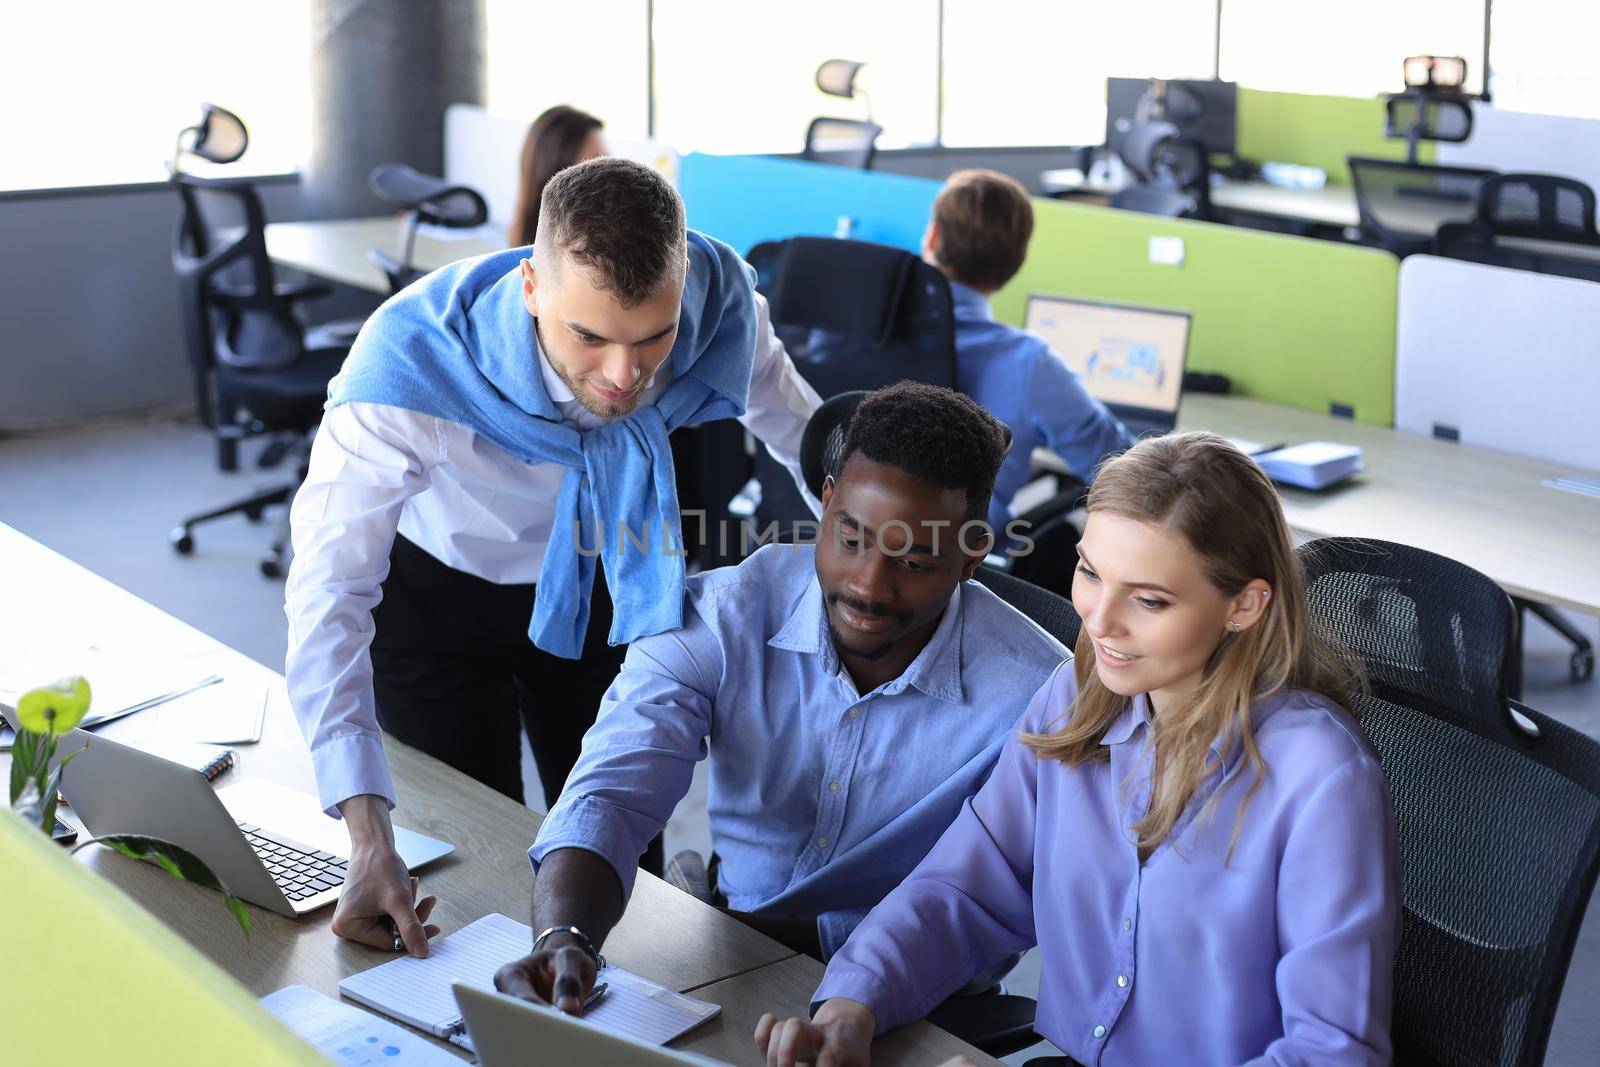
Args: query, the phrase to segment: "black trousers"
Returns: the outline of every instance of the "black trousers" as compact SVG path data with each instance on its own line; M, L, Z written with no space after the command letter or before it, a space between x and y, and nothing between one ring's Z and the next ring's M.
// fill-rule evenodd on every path
M591 602L591 619L581 659L573 661L537 649L528 636L535 585L499 585L448 567L403 537L396 536L381 602L374 613L375 633L371 648L377 714L383 730L522 803L524 798L518 726L525 726L548 806L554 804L580 752L582 736L594 722L603 696L618 672L626 649L607 645L613 609L603 580L596 579ZM647 853L646 869L660 873L660 838Z

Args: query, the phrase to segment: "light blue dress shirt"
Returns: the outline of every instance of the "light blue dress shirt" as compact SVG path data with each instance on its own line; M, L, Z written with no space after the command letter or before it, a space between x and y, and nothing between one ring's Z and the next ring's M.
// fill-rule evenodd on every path
M785 916L815 916L824 953L835 950L864 915L910 872L986 778L1033 693L1068 654L1054 639L976 582L961 584L924 649L899 678L859 694L830 640L812 546L767 545L741 564L688 579L684 628L635 641L583 744L582 754L529 854L534 866L559 847L587 848L610 862L630 895L639 855L687 792L695 762L711 755L708 810L721 887L733 909Z
M832 959L815 1000L846 996L869 1005L881 1030L919 1018L974 974L1003 957L1038 943L1042 970L1036 1030L1085 1065L1375 1065L1389 1063L1392 975L1401 919L1398 860L1388 793L1382 770L1358 727L1343 710L1317 695L1290 691L1259 699L1253 710L1256 739L1268 769L1248 804L1233 855L1225 861L1240 804L1255 778L1237 743L1212 747L1218 763L1167 841L1141 866L1130 828L1148 809L1151 732L1147 701L1141 695L1105 734L1110 761L1073 768L1039 759L1016 739L1008 743L993 775L910 878L883 901ZM1036 696L1021 725L1031 732L1049 731L1072 701L1077 687L1069 664ZM1196 814L1215 795L1216 809L1198 820Z
M1077 374L1037 335L994 320L987 297L952 280L958 385L1013 432L1013 444L998 474L988 519L998 534L1011 519L1010 501L1028 480L1032 450L1041 446L1055 452L1082 481L1089 482L1104 456L1130 448L1133 439L1114 415L1088 393Z

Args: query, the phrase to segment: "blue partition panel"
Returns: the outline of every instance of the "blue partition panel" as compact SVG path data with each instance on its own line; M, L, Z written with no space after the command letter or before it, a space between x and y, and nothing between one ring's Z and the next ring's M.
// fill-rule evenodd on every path
M759 242L801 235L833 235L838 229L841 216L852 220L849 236L918 251L940 183L933 180L762 156L713 156L694 152L683 159L679 179L690 227L725 241L742 254Z

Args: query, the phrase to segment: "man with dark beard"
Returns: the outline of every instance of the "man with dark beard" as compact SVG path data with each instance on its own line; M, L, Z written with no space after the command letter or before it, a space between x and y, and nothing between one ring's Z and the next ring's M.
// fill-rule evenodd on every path
M970 578L993 544L984 516L1007 442L1001 425L963 393L904 381L864 399L849 426L841 471L824 486L824 513L816 546L768 544L741 564L688 579L683 629L636 640L584 743L581 757L529 854L536 869L532 952L496 975L500 989L576 1012L594 981L599 946L624 911L640 853L689 789L694 763L710 754L709 818L715 851L710 887L713 902L799 951L826 958L925 854L984 780L1032 694L1068 654L1054 639Z

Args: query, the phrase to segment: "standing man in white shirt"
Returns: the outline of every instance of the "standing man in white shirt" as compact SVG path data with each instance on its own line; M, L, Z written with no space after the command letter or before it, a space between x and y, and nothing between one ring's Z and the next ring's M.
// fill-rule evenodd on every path
M737 416L801 482L797 455L804 424L819 402L777 341L751 271L729 247L685 228L682 202L671 186L648 167L606 157L566 169L545 188L536 245L465 261L436 272L391 299L369 320L337 379L292 514L295 557L287 587L289 693L312 754L323 806L348 822L354 854L332 927L341 937L394 948L394 930L412 955L426 956L432 898L416 901L416 885L394 848L389 814L396 797L380 742L380 728L522 801L519 728L525 722L548 803L555 801L630 640L681 625L684 560L664 543L681 537L667 432L679 426Z

